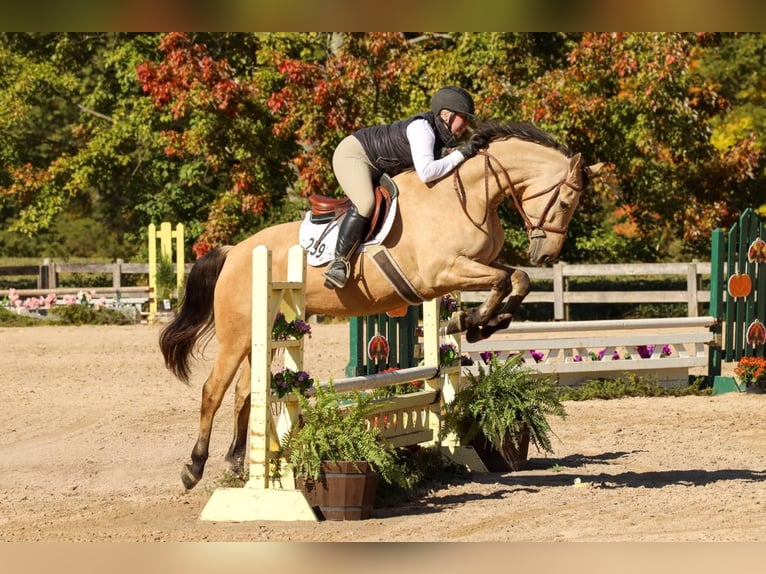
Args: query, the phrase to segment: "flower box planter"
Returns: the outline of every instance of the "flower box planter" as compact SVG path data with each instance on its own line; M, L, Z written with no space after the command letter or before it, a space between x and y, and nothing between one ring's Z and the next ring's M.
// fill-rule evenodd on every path
M363 520L371 517L375 499L378 475L367 462L361 461L354 462L344 461L326 461L321 463L321 473L318 479L296 477L296 487L301 491L311 507L320 519L331 520Z

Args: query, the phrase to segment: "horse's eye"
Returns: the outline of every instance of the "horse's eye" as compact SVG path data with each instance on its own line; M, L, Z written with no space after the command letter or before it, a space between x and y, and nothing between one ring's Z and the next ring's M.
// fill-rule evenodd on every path
M560 202L560 206L562 210L568 210L571 205L569 202L561 200Z

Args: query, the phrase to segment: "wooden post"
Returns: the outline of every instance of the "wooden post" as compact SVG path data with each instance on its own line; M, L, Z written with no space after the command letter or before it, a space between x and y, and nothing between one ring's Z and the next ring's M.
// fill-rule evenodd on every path
M181 299L185 282L185 266L184 243L184 226L182 223L178 223L173 234L176 240L176 298L180 300Z
M57 279L55 263L48 258L44 258L43 262L39 269L39 273L37 281L37 287L40 289L52 289L57 287Z
M148 323L151 324L156 320L157 308L157 252L156 239L157 235L155 223L148 224L148 243L149 283L150 293Z
M722 324L724 319L723 306L724 278L725 244L726 237L722 229L717 229L713 231L711 242L711 257L710 300L709 315L717 320L716 326L712 329L714 337L714 344L709 347L708 376L713 378L721 375L722 351Z
M553 284L554 306L554 320L566 320L568 315L564 302L564 292L565 290L563 272L563 264L559 263L553 264Z
M121 289L121 285L122 265L124 262L122 259L118 258L113 265L113 269L112 274L113 275L112 284L113 289L117 292Z
M175 239L176 261L176 297L181 298L185 276L184 239L184 227L182 223L177 224L174 231L169 222L162 222L158 232L156 225L151 223L148 227L149 286L151 291L149 302L149 312L148 323L152 323L156 320L158 295L157 282L157 268L158 262L157 239L161 240L160 245L159 257L167 261L173 262L173 239Z
M687 317L694 317L699 316L698 301L698 286L699 288L696 262L687 264Z

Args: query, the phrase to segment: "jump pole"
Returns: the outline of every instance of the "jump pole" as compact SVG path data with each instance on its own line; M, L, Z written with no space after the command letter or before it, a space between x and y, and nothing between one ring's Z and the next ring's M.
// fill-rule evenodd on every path
M272 342L272 326L277 311L282 311L288 320L305 318L305 291L306 259L304 249L297 244L288 250L288 263L287 282L272 282L271 251L264 245L254 247L252 254L252 281L253 287L251 319L252 330L251 357L251 405L249 427L249 480L243 488L220 488L215 490L201 514L200 520L238 522L261 520L297 521L318 521L317 517L301 492L295 489L292 477L284 477L285 487L271 485L269 469L270 453L278 448L281 432L288 429L297 417L298 404L285 401L278 429L272 424L270 383L272 351L277 347L285 347L284 366L294 369L302 369L303 357L303 340Z

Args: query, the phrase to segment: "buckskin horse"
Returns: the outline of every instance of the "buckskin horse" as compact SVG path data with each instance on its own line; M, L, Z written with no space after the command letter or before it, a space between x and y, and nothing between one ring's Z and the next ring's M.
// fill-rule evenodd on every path
M393 179L398 189L398 211L383 245L387 259L406 279L406 298L371 260L369 253L355 257L349 282L343 289L326 289L321 267L308 266L305 290L305 315L322 314L339 317L358 316L394 310L415 299L428 300L459 290L489 291L488 299L474 308L454 312L448 323L448 333L465 332L468 340L480 340L507 326L529 290L529 275L495 260L504 244L504 230L496 209L505 200L510 198L522 217L529 238L528 259L533 266L548 263L560 253L570 219L589 180L602 164L585 166L580 153L575 154L541 130L529 124L487 122L477 129L485 138L486 147L438 182L424 185L413 171L401 173ZM215 333L218 349L211 372L203 385L198 438L181 476L186 489L193 488L203 476L214 416L241 363L244 369L236 386L234 437L226 457L235 472L242 474L250 406L249 355L251 348L251 297L252 249L264 244L272 251L273 281L285 280L288 248L299 243L299 222L289 222L264 229L237 244L213 249L193 265L178 314L161 332L159 343L167 368L188 384L191 357Z

